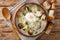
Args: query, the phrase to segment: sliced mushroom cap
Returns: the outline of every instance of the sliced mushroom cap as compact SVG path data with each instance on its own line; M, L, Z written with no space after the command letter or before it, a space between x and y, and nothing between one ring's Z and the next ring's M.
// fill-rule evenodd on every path
M18 26L20 29L24 27L22 23L19 23Z
M54 10L50 10L49 13L49 17L48 18L49 20L53 20L54 18Z
M36 11L35 15L39 17L40 16L42 15L42 12L40 11Z
M47 10L50 9L51 6L46 0L43 4L43 5Z
M48 34L50 33L54 26L55 25L51 22L48 22L48 26L47 24L48 27L45 33Z
M28 33L30 35L34 34L33 33L33 30L29 30Z
M45 20L46 18L45 14L44 13L41 17L41 20Z
M56 9L55 4L56 3L52 3L52 8L50 9Z
M26 12L29 12L29 8L30 7L26 6L25 7Z

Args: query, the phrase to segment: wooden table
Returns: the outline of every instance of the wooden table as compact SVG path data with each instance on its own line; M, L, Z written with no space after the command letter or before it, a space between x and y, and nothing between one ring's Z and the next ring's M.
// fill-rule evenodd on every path
M57 4L56 4L56 10L55 10L55 21L56 21L54 28L53 28L52 32L49 35L45 35L40 38L40 37L37 40L60 40L60 0L57 0ZM4 2L3 2L3 4L1 4L2 3L2 1L4 1L4 0L0 0L0 40L16 40L14 33L12 31L10 28L8 28L8 26L6 24L3 19L5 18L2 16L2 9L3 7L2 6L3 6ZM14 4L16 4L19 0L17 0L17 2L16 2L16 0L13 1L14 3L13 4L9 4L9 3L7 4L6 6L8 6L9 9L11 9ZM7 0L5 0L5 4L7 2ZM9 1L8 2L10 2L10 1L12 2L12 0ZM8 4L9 4L9 5Z

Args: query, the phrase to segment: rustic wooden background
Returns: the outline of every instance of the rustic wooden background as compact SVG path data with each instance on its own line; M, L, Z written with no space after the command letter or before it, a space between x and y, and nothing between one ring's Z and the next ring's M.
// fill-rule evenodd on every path
M16 40L15 36L11 29L7 26L3 19L5 18L2 16L2 10L3 6L7 6L7 8L11 9L13 6L14 5L20 1L21 0L0 0L0 40ZM55 25L53 29L49 35L45 35L40 38L40 37L36 40L60 40L60 0L57 0L55 13Z

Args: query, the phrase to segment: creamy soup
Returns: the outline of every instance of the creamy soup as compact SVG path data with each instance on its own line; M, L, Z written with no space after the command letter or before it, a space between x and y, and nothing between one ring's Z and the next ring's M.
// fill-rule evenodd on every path
M19 29L23 34L28 35L36 35L40 33L45 29L47 22L45 13L43 9L39 6L35 4L27 4L23 6L17 11L16 16L16 24Z

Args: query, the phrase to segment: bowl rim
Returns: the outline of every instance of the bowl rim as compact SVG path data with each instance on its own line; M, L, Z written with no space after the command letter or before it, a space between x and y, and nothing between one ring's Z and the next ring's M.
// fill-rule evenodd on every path
M27 3L20 5L15 11L13 15L12 22L14 29L15 29L21 34L24 36L29 37L35 37L39 35L42 35L44 32L46 28L45 26L45 28L42 32L36 35L26 35L19 30L19 27L17 27L16 22L15 18L16 20L16 14L20 8L26 5L27 4L34 4L38 6L39 6L44 10L46 17L47 15L46 16L46 12L42 6L36 3L31 2L27 2ZM46 22L47 21L47 17L46 18ZM47 22L46 24L47 27Z

